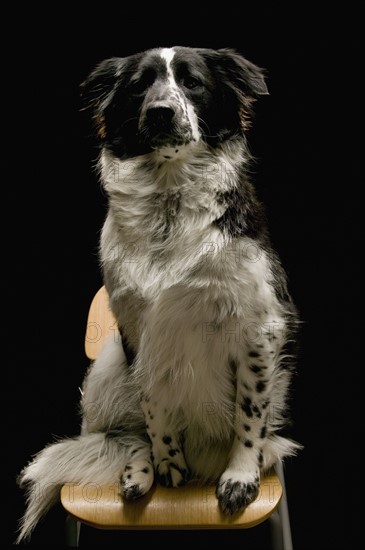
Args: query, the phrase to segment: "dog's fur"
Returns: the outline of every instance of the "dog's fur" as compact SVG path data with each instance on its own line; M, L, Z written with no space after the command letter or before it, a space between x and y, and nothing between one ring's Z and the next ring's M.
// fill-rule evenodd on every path
M299 448L298 444L278 433L287 423L286 412L292 365L289 343L294 340L298 316L287 290L286 276L270 243L262 207L248 178L250 154L245 140L255 99L267 93L263 71L234 51L177 47L168 49L158 48L124 58L111 58L100 63L82 86L87 109L91 111L100 146L99 168L101 180L110 202L101 237L100 249L103 277L121 336L120 342L111 338L85 376L82 401L84 431L79 437L61 440L44 448L22 472L19 480L28 490L28 506L21 523L18 541L28 537L40 518L58 498L60 487L65 483L120 484L122 497L133 500L149 491L155 479L164 485L176 487L193 478L216 483L216 492L221 510L229 515L239 512L257 497L261 473Z

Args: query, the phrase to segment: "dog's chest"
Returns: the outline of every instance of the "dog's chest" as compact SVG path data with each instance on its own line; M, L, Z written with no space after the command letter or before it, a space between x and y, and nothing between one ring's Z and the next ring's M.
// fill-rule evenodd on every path
M111 270L118 274L118 279L124 279L131 288L137 287L144 290L142 294L148 289L154 294L161 286L168 287L180 281L201 259L209 243L214 243L222 239L221 231L212 226L212 221L222 214L222 206L217 199L220 181L204 181L201 167L196 166L188 172L183 170L178 171L158 169L148 170L144 164L133 167L128 177L112 179L109 172L106 177L106 185L109 195L109 212L103 228L101 244L101 253L104 266L108 265Z
M166 193L155 199L155 208L151 208L146 216L141 215L139 228L138 232L116 231L120 235L116 237L114 223L107 219L103 232L103 239L111 245L111 253L113 261L107 262L110 269L118 274L118 279L127 283L127 287L134 288L146 299L155 298L163 290L186 281L189 276L204 260L204 256L214 242L217 248L222 238L221 232L202 223L202 216L209 217L203 212L198 222L191 213L184 203L184 198L178 190L176 193ZM104 255L110 256L110 252L104 250ZM144 232L142 228L143 224L147 225Z

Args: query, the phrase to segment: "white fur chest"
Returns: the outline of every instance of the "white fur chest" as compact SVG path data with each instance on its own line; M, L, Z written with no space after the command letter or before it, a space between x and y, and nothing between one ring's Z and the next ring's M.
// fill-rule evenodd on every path
M236 175L237 165L242 162L242 155L233 151L222 152L218 157L199 144L193 154L188 146L171 162L162 161L157 154L147 155L126 161L121 161L104 152L101 158L101 177L109 198L109 212L103 228L101 243L101 256L103 264L113 271L118 280L123 281L128 287L138 290L146 298L153 298L164 288L177 284L195 267L212 247L219 250L225 246L222 232L211 223L222 215L224 208L216 199L217 194L229 190Z

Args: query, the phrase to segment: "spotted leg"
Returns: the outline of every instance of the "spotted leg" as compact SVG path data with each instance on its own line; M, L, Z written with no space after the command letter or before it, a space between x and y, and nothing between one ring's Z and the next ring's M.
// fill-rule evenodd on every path
M147 493L150 489L154 480L154 471L151 459L151 449L149 443L139 441L131 446L128 460L121 477L121 488L123 496L128 500L134 500Z
M234 514L241 511L257 497L260 484L260 468L263 459L262 451L267 433L268 412L274 372L278 360L279 338L273 338L269 331L264 331L262 337L248 347L244 358L234 360L236 371L237 386L236 401L235 437L231 451L228 466L218 482L216 491L220 507L223 512L229 514Z
M186 464L179 435L175 433L170 424L169 419L169 414L167 408L160 402L151 398L142 401L142 408L144 412L146 420L146 428L152 444L152 458L158 481L163 485L169 487L175 487L185 484L189 477L188 468Z

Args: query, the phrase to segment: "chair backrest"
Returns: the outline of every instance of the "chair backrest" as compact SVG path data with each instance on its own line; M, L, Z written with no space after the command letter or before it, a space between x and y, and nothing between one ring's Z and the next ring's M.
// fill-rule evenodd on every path
M90 306L87 322L85 337L85 352L87 357L92 360L95 360L100 352L107 338L112 335L119 337L118 329L115 318L109 307L109 298L105 286L102 286L95 295Z

